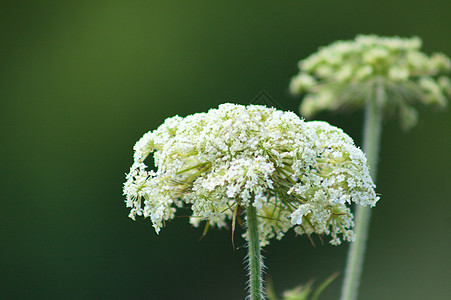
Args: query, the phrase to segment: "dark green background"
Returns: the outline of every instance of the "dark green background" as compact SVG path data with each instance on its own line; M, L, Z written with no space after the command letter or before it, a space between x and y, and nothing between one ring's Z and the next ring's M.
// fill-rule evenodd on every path
M232 250L230 231L213 230L200 242L201 230L191 228L185 217L172 220L157 237L148 220L130 221L123 201L122 184L132 162L132 145L146 132L155 128L167 117L205 111L226 101L246 104L264 88L285 108L296 110L299 100L288 96L288 81L297 71L297 61L334 40L352 38L359 33L409 36L418 35L423 38L425 52L441 51L451 56L451 8L448 0L412 1L375 1L286 0L280 1L62 1L53 3L38 1L0 1L0 116L1 136L0 299L243 299L245 295L244 249ZM381 200L374 210L360 299L447 299L451 293L450 279L451 175L450 110L442 112L422 108L418 126L405 134L395 120L384 125L378 184ZM306 238L289 235L265 248L267 271L279 292L315 277L320 280L343 268L347 246L312 245ZM317 117L340 127L361 143L361 112L348 115L323 114ZM324 294L323 299L338 299L341 276ZM234 241L239 247L244 243L238 235Z

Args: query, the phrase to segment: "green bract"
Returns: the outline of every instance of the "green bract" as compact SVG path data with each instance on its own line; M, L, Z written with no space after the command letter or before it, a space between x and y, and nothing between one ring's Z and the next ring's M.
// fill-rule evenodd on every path
M421 42L419 38L380 37L373 35L359 35L352 41L337 41L326 47L321 48L318 52L299 62L300 73L291 79L290 90L295 95L305 95L300 108L301 114L307 117L311 116L321 110L340 110L363 106L370 98L374 98L377 90L381 87L384 93L377 105L383 114L399 112L402 127L407 128L416 125L417 113L413 107L415 103L446 105L446 98L451 95L451 84L448 78L440 75L451 69L450 59L443 54L438 53L428 56L420 51Z
M261 245L265 245L272 236L280 239L291 226L299 234L327 234L332 236L332 245L341 243L338 233L342 235L344 240L353 240L353 217L348 206L353 202L365 206L374 206L377 200L362 150L354 146L352 139L341 130L324 122L305 122L293 113L255 105L246 106L231 104L224 104L215 109L183 118L176 116L168 119L156 130L146 133L135 145L134 163L124 185L127 207L131 208L130 217L134 219L137 214L150 218L158 234L164 222L173 218L177 207L188 206L192 209L191 223L196 226L203 220L221 228L236 218L241 209L253 205L257 210ZM144 159L153 152L157 171L148 171Z

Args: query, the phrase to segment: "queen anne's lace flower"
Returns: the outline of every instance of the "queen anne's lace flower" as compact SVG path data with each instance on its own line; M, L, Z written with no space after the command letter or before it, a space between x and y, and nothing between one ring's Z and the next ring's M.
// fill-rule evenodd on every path
M300 108L302 115L308 117L322 110L338 110L361 106L373 96L378 86L382 87L384 94L383 101L377 105L386 112L398 111L403 127L408 128L416 124L417 114L412 105L416 102L427 104L446 105L446 98L451 96L451 81L446 77L435 77L451 69L451 60L443 54L439 53L428 56L420 51L422 41L418 38L380 37L373 35L359 35L352 41L341 41L335 42L299 62L300 73L291 79L290 92L296 95L305 95Z
M183 118L176 116L168 119L156 130L146 133L135 145L134 162L124 184L124 193L127 207L131 207L130 216L134 220L136 215L150 218L157 234L166 221L173 218L177 207L190 206L192 211L191 222L196 227L205 219L212 225L224 227L235 218L241 209L252 205L257 208L262 245L268 244L268 239L275 237L279 239L292 227L299 234L327 234L332 236L332 244L340 244L339 233L346 240L352 240L353 216L347 206L353 202L365 206L374 206L377 200L363 153L353 143L352 139L341 130L324 122L305 122L291 112L285 112L263 106L224 104L215 109ZM148 171L144 162L147 156L153 152L157 171Z

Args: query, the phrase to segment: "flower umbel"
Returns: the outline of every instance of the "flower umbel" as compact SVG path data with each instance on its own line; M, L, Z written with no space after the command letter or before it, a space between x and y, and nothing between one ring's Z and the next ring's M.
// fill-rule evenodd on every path
M447 98L451 96L451 83L449 79L441 75L451 69L451 60L443 54L437 53L428 56L420 51L422 42L420 38L379 37L375 35L360 35L351 41L337 41L299 62L300 73L291 79L290 92L295 95L306 94L300 108L301 112L304 116L308 117L322 110L340 110L355 107L361 107L373 97L378 87L382 86L385 96L381 102L377 104L384 114L398 112L403 128L409 128L415 125L417 120L417 113L412 104L421 103L426 105L433 104L443 107L447 104Z
M223 227L234 218L240 209L254 206L257 211L261 245L265 245L273 236L280 240L291 227L299 234L326 234L332 237L331 244L340 244L342 240L353 240L353 216L348 206L353 202L363 206L374 206L378 199L374 191L374 185L369 175L365 156L353 143L352 139L341 130L324 122L305 122L293 113L255 105L244 106L227 103L211 110L182 118L177 116L168 119L156 130L146 133L134 146L134 162L124 184L124 193L127 207L131 207L130 216L134 220L136 215L149 217L157 234L165 222L173 218L177 207L189 206L193 212L190 221L196 227L203 219L218 227ZM157 171L148 171L144 159L153 152Z

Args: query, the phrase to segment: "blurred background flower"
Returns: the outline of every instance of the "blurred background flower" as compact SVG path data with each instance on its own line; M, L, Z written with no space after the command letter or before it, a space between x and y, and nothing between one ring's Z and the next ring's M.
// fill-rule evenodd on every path
M328 110L335 111L359 108L369 104L376 97L376 107L385 117L397 112L403 129L409 129L417 124L417 112L414 106L419 104L443 107L447 106L447 98L451 97L451 82L449 78L443 75L451 71L451 60L444 53L435 53L429 56L420 51L422 43L421 38L380 37L376 35L359 35L353 40L337 41L327 46L322 47L316 52L306 58L299 61L299 74L292 78L290 84L290 90L293 95L304 95L300 108L301 114L306 117L311 117L321 110Z
M132 146L144 133L176 114L183 116L208 109L224 102L247 103L264 88L286 109L297 111L299 100L289 96L287 84L297 69L295 61L336 40L348 40L361 33L422 37L426 54L438 51L451 55L449 3L441 0L421 1L289 1L231 2L191 1L80 1L56 2L36 1L4 2L0 11L1 53L0 88L1 174L0 298L60 298L213 299L244 299L246 274L241 268L246 249L232 250L230 231L218 231L199 241L201 230L193 230L182 217L174 219L163 235L156 236L150 221L131 222L124 204L121 188L125 173L129 171ZM451 205L447 198L450 193L451 146L446 131L451 125L451 111L436 113L429 110L408 135L403 134L396 122L389 122L384 128L378 176L378 192L384 197L373 211L370 239L360 293L362 299L441 299L450 294L449 235ZM315 248L307 238L289 238L265 247L265 260L278 294L314 277L319 280L343 269L347 247L333 247L314 238ZM342 128L360 144L361 113L353 113L345 117L319 113L317 117ZM323 299L338 299L341 281L339 277L322 294Z

